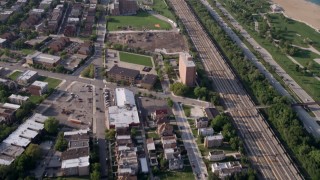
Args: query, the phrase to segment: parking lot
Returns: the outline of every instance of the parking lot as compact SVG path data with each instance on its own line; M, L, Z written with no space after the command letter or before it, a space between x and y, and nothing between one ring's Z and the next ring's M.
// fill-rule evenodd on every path
M57 99L57 100L43 115L50 116L55 116L60 122L62 124L75 128L91 128L93 116L93 94L92 85L77 82L72 84L71 84L61 97Z

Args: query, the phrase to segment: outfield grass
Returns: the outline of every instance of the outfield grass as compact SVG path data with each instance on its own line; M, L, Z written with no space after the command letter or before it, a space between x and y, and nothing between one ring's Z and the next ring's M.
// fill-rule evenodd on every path
M122 30L122 28L125 28L131 26L132 29L137 30L142 30L146 29L151 30L164 30L171 29L171 25L170 24L155 17L146 12L142 11L139 11L137 15L131 16L110 16L108 22L108 30L111 31ZM159 27L156 26L159 25Z
M320 33L316 32L314 29L303 23L286 18L281 14L270 14L271 20L270 24L271 23L275 28L281 32L280 35L286 39L292 41L293 43L294 44L299 46L308 47L308 44L304 42L304 39L308 39L312 40L313 44L314 47L320 51ZM287 28L287 31L284 31L285 28Z
M41 81L48 82L48 87L49 89L52 88L54 89L55 88L62 82L60 79L50 78L51 77L40 76L37 80Z
M152 67L153 67L152 61L150 56L146 56L135 54L123 52L119 52L120 57L120 61L136 64L141 65Z
M10 79L15 81L22 73L21 71L16 71L14 72L7 77L10 78Z
M153 9L153 10L162 15L174 21L176 21L174 14L169 10L169 8L165 2L165 0L153 0L153 5L151 6Z

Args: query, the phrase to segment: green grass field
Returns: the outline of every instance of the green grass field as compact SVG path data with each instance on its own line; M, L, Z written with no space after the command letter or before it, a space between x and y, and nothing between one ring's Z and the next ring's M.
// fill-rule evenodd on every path
M14 72L7 77L11 79L11 80L15 80L23 73L20 71L16 71Z
M185 170L181 171L172 171L160 172L162 173L156 176L159 176L161 180L175 180L179 179L188 180L194 180L195 178L195 177L192 171L191 167L187 167L189 168L185 168Z
M302 65L305 67L308 67L309 70L316 72L320 74L320 65L313 60L315 59L319 59L320 57L320 55L314 53L306 50L299 50L296 54L292 56L292 57ZM311 61L313 65L310 69L308 66Z
M40 104L44 99L44 97L42 96L31 95L29 98L29 101L35 103L36 104Z
M316 49L320 51L320 33L317 32L313 29L307 25L303 23L286 18L281 14L270 14L271 19L271 23L275 28L281 32L280 35L286 39L291 40L294 44L299 46L308 47L308 45L304 40L304 39L308 39L312 40L313 44L312 44ZM286 27L287 31L283 31Z
M27 55L30 54L34 53L36 51L32 49L22 49L21 52Z
M132 29L137 30L149 29L154 30L162 30L171 29L171 25L170 24L155 17L146 12L142 11L139 11L137 15L131 16L111 16L109 17L108 26L108 30L111 31L122 30L122 28L126 28L130 26ZM159 27L156 26L159 25Z
M40 76L37 80L41 81L48 82L48 87L49 89L52 88L54 89L55 88L62 82L60 81L62 80L53 78L42 76Z
M168 6L167 5L164 0L153 0L153 5L151 6L153 9L153 10L162 15L174 21L176 21L174 14L170 11Z
M123 52L119 52L120 57L120 61L136 64L141 65L152 67L153 67L152 61L150 56L146 56L135 54Z

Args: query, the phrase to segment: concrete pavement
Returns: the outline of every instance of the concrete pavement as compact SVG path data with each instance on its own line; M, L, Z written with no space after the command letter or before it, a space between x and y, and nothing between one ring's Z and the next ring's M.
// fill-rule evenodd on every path
M193 171L196 177L197 180L199 175L199 179L203 180L207 179L206 176L208 175L207 168L202 158L201 152L199 151L198 146L193 136L192 131L180 103L174 102L173 110L173 114L174 114L180 131L184 146L187 151L188 157L191 164L195 164L192 167Z

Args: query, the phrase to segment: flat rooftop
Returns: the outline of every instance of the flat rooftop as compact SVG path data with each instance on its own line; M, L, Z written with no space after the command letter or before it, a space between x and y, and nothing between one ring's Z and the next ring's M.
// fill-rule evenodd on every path
M35 53L27 56L26 59L32 59L33 61L47 63L54 64L52 63L56 63L62 59L58 56L51 55L49 54L45 54L41 52L37 51Z
M134 105L135 107L135 100L133 92L125 88L116 88L115 90L115 94L116 104L117 106L122 107L126 105L127 104Z
M193 62L192 57L189 53L185 52L179 54L179 59L181 59L183 63L184 63L186 67L195 67L195 63Z
M12 93L9 97L9 99L15 99L25 101L26 101L30 98L28 96L24 96L13 94Z
M28 71L24 71L17 79L17 81L26 81L35 76L38 74L36 71L26 70Z
M48 82L39 81L34 81L36 82L32 83L33 86L37 86L42 88L41 89L46 87L48 84Z
M123 127L127 127L131 124L138 124L140 123L137 107L131 107L131 109L128 109L124 107L112 106L110 107L109 108L109 120L110 126Z
M80 167L86 167L90 165L89 158L89 156L84 156L86 157L81 157L73 159L63 160L61 166L61 168L65 168Z

